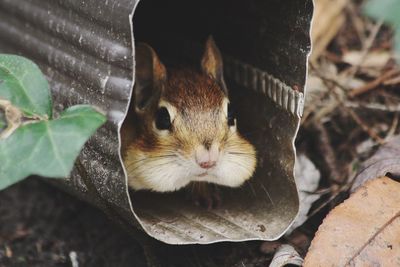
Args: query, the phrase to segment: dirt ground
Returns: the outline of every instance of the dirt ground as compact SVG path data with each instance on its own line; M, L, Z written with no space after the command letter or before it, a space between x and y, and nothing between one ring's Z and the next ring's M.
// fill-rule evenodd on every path
M0 193L0 266L72 266L71 259L76 257L80 266L133 266L146 266L141 247L121 230L105 217L103 213L59 190L35 178L30 178L21 183L15 185Z
M1 192L0 199L0 267L19 266L89 266L136 266L147 266L141 245L111 221L100 211L84 202L80 201L52 186L36 178L30 178ZM251 242L247 243L229 243L205 246L170 246L159 243L156 244L155 252L164 266L264 266L272 258L259 252L260 242ZM76 258L78 265L72 264Z

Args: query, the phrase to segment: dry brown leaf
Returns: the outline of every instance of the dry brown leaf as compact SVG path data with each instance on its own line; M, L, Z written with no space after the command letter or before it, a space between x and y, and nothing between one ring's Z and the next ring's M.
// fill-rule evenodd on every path
M303 119L306 119L314 111L318 110L318 115L321 111L323 115L330 113L330 109L327 107L329 103L336 102L331 100L335 99L329 94L329 90L326 85L322 78L318 76L310 70L306 82L306 88L307 96L305 99L305 108L304 112ZM336 65L325 59L323 59L317 63L319 64L314 64L318 67L319 72L324 73L324 77L334 80L338 75L338 70ZM327 109L327 111L325 112L322 111Z
M387 173L400 174L400 136L395 136L390 139L386 144L382 145L376 153L369 159L363 163L361 168L357 176L353 185L352 190L353 191L367 181L375 178L387 175Z
M331 211L325 219L323 223L319 228L307 254L304 263L304 267L329 266L400 266L400 183L386 177L368 181L365 185L361 187L344 202Z
M368 53L365 55L363 55L363 51L347 51L343 56L342 60L347 63L352 65L355 66L362 65L359 67L366 68L373 68L381 70L387 63L392 57L392 54L388 51L372 51Z
M312 52L310 56L310 61L315 61L323 51L337 33L340 28L343 24L345 20L343 10L345 6L348 2L347 0L315 0L314 14L312 24L312 28L311 33L313 45Z
M295 178L299 194L300 204L299 211L294 221L290 227L286 232L285 235L289 235L294 230L303 224L308 218L308 213L312 205L321 195L314 193L317 189L319 184L320 178L320 173L312 161L304 154L298 154L295 164Z

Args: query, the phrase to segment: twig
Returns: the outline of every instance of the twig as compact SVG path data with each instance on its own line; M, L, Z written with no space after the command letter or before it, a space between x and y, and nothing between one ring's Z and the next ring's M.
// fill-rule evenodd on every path
M399 121L399 114L397 113L395 113L394 116L391 126L387 133L385 138L383 139L387 141L389 139L395 134Z
M363 121L353 110L348 108L344 106L346 110L356 123L373 139L381 145L385 143L383 139L372 129L366 124Z
M322 74L314 65L310 63L310 66L326 85L327 83L331 84L328 86L334 93L336 99L338 100L337 103L333 103L334 106L343 105L344 108L343 102L347 101L348 95L348 85L351 80L359 70L373 44L374 41L384 21L380 21L375 24L363 46L361 57L359 63L351 67L347 78L345 83L340 83L333 79ZM354 117L354 111L350 116L358 123L359 123L362 129L368 129L368 133L372 135L378 142L382 141L379 136L369 129L362 121L356 114ZM334 86L340 88L344 93L344 101L336 94ZM333 83L334 87L331 86Z
M321 78L324 83L327 87L332 93L335 98L336 98L338 105L342 106L343 108L364 131L372 138L377 142L380 144L384 144L384 140L372 129L366 124L365 124L359 116L352 110L348 108L344 105L345 101L340 98L340 97L335 90L335 87L336 89L338 83L333 82L326 79ZM311 64L311 66L319 77L323 77L323 75L321 75L317 69L315 69Z
M355 3L350 2L346 7L346 11L348 12L348 17L351 21L351 24L355 30L356 33L360 42L361 43L365 43L365 41L367 37L365 33L365 25L361 18L357 13L357 9L358 11L359 7L357 7Z
M314 64L310 62L310 64L309 62L310 67L322 81L331 83L338 87L339 88L345 91L347 91L350 89L344 85L340 83L336 80L333 78L326 76L322 73L319 70Z
M351 70L350 70L348 78L345 84L348 84L350 81L355 75L358 72L366 58L366 57L372 46L380 29L383 24L383 20L380 20L374 25L372 30L368 37L364 43L361 54L360 60L357 64L352 66Z
M355 181L357 176L355 175L350 179L349 179L347 183L338 188L338 190L333 190L331 189L332 192L335 192L324 202L312 211L308 216L308 218L310 218L316 214L326 206L338 197L341 193L346 192L348 192L352 187Z
M394 112L400 112L400 104L398 105L392 105L376 103L362 103L350 101L346 101L345 103L344 101L344 105L349 108L362 108L380 111L396 113Z
M339 169L339 165L337 163L336 158L337 158L333 148L332 147L330 140L329 134L327 132L325 128L322 124L317 122L318 123L314 123L314 128L318 131L319 135L318 134L319 140L319 148L321 155L323 155L324 160L329 170L331 179L336 183L341 184L344 182L343 179L344 177L340 175Z
M357 88L351 90L348 94L349 97L354 97L363 94L372 90L376 88L380 85L384 83L386 81L400 74L400 71L397 69L391 69L376 79L364 85ZM398 76L397 79L399 78Z
M320 211L326 206L338 197L340 194L341 193L349 190L350 188L349 184L346 184L342 186L337 192L332 195L325 201L311 212L308 216L308 218L310 218L312 217Z
M395 77L394 77L383 82L383 85L388 86L396 85L400 83L400 75Z
M318 107L319 106L315 104L310 107L306 107L306 108L303 113L302 122L302 126L303 124L306 128L307 127L313 122L310 122L309 118L311 115L311 114L315 112L315 111ZM320 96L319 94L313 102L316 103L322 103L324 98L325 99L328 96L329 92L330 91L325 91L327 92L323 92Z

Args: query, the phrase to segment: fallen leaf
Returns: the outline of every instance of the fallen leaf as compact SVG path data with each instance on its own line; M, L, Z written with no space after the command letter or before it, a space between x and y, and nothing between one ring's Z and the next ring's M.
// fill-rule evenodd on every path
M291 227L287 230L286 235L290 234L293 230L300 226L308 219L307 215L312 205L321 195L311 193L317 190L319 184L320 178L320 172L316 168L312 161L303 154L297 155L295 166L295 177L296 183L298 187L300 204L299 212Z
M326 110L327 104L331 102L334 98L330 93L329 95L329 90L322 78L312 71L310 71L307 77L306 82L306 86L307 96L305 99L305 103L304 118L307 118L309 114L313 112L318 110L318 113L321 113L321 110ZM319 72L324 74L324 78L331 80L335 79L338 75L338 71L336 65L326 59L321 59L318 63L317 67ZM323 114L328 114L331 110L328 109L326 112L322 111Z
M336 35L345 21L345 15L343 11L347 3L347 0L315 0L314 3L315 6L311 30L311 34L313 46L312 52L310 56L310 60L314 61L324 52L326 47Z
M356 189L367 181L379 177L385 176L389 173L396 174L400 174L400 136L394 136L385 144L381 146L375 154L369 159L364 162L361 167L355 179L351 190L353 193Z
M292 246L286 244L280 246L274 256L269 266L270 267L281 267L289 265L292 266L302 266L303 260Z
M369 68L382 69L392 57L392 54L388 51L373 51L368 53L364 57L363 51L347 51L343 56L342 60L347 63L354 66L358 66L360 63L362 68Z
M328 89L321 78L313 74L309 74L307 78L306 84L307 96L305 99L305 107L312 105L311 106L313 107L309 107L309 109L313 108L315 104L318 104L314 101L317 101L328 92Z
M387 177L382 178L371 180L361 187L345 201L330 212L319 229L311 245L304 262L304 267L325 266L400 266L400 183L393 180Z
M306 87L307 95L306 100L305 98L306 103L305 108L309 104L313 104L313 101L320 98L323 95L329 92L329 90L324 82L322 78L317 75L313 72L312 71L308 74L305 87ZM338 70L336 65L330 61L326 59L321 59L317 66L319 72L324 74L324 77L331 79L336 78L338 74Z

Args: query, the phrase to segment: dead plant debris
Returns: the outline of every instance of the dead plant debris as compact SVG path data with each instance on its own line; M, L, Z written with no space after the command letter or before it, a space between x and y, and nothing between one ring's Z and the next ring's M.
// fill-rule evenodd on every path
M387 177L371 180L361 187L348 199L330 212L317 232L305 259L304 266L373 266L397 266L400 264L398 256L400 255L400 183Z

